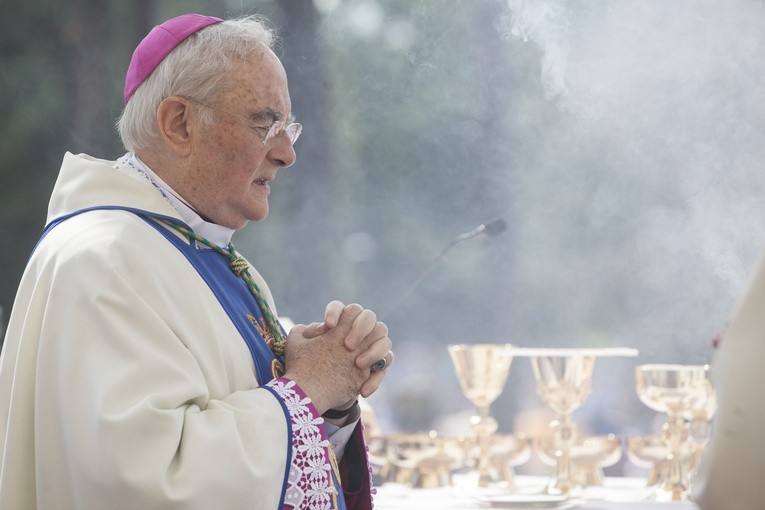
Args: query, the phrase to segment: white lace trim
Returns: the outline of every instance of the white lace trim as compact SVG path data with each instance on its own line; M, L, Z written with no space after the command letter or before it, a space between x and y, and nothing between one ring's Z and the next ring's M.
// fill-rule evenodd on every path
M289 473L284 505L297 509L306 509L329 510L333 509L332 496L337 494L332 479L328 448L330 444L321 425L324 421L321 417L314 414L309 407L311 400L300 392L294 381L281 378L266 383L283 399L291 418L293 431L292 438L292 460Z

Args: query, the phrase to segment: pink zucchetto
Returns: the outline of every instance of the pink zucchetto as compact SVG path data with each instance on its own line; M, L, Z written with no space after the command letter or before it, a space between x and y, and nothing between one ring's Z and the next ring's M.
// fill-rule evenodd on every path
M124 91L124 100L126 104L135 91L148 77L169 52L192 34L206 27L224 21L219 18L194 14L185 14L166 21L154 27L144 39L137 46L132 56L126 75Z

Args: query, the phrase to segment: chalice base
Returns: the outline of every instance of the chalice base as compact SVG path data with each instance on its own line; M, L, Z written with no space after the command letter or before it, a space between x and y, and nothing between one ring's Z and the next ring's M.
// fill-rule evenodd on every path
M652 498L653 500L661 502L680 501L685 501L689 500L689 488L683 484L673 485L666 483L659 485L656 489Z
M489 487L496 484L499 480L492 471L487 473L478 473L478 487Z
M550 495L563 495L573 497L575 497L581 494L583 490L582 486L575 483L569 480L558 480L557 478L553 478L547 485L545 492Z
M475 468L468 471L454 476L452 485L457 487L475 489L476 487L511 490L515 488L514 485L509 484L499 476L497 472L492 470L487 474L481 475Z

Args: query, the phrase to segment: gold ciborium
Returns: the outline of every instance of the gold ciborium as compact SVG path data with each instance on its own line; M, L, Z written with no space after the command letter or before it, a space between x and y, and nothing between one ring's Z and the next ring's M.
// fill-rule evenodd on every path
M646 486L652 486L664 484L668 479L668 460L670 456L670 451L662 437L654 435L629 437L627 440L626 451L628 459L637 466L648 470L646 478ZM690 472L693 468L695 460L695 453L693 449L693 445L688 442L681 445L681 456L684 472Z
M414 487L423 488L431 488L451 485L451 472L462 464L463 447L456 438L446 438L439 436L434 430L427 433L402 433L392 434L385 437L386 458L387 463L381 471L380 476L386 481L392 481Z
M597 436L581 437L572 443L570 451L570 457L572 465L572 476L578 485L585 486L602 486L604 478L603 468L611 466L618 462L622 455L622 447L620 438L611 433L605 436ZM540 459L549 466L556 466L556 441L551 435L537 439L536 446Z
M532 446L531 440L522 433L516 433L514 434L494 434L490 439L490 445L489 462L491 467L497 474L500 480L504 481L509 489L515 488L515 476L514 467L522 464L526 462L531 458Z
M648 364L636 367L636 390L641 401L651 409L667 414L667 419L662 428L662 439L668 450L666 478L657 489L655 499L676 501L688 499L689 485L682 461L684 445L689 437L689 428L683 416L696 410L706 408L713 395L713 388L708 377L709 365Z
M463 393L477 407L478 415L471 417L471 425L476 435L479 447L479 453L477 465L478 486L487 486L498 480L492 474L489 457L490 437L499 428L496 420L490 416L490 406L503 391L513 358L512 345L508 344L461 344L447 346Z

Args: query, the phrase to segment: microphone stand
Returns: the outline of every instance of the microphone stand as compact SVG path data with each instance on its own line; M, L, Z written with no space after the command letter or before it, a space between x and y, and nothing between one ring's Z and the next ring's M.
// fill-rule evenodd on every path
M482 234L493 236L505 230L506 224L504 220L500 218L486 224L482 224L468 232L455 236L446 246L424 269L417 277L393 302L383 313L379 318L382 320L389 316L433 270L445 256L450 251L457 245L462 242Z

